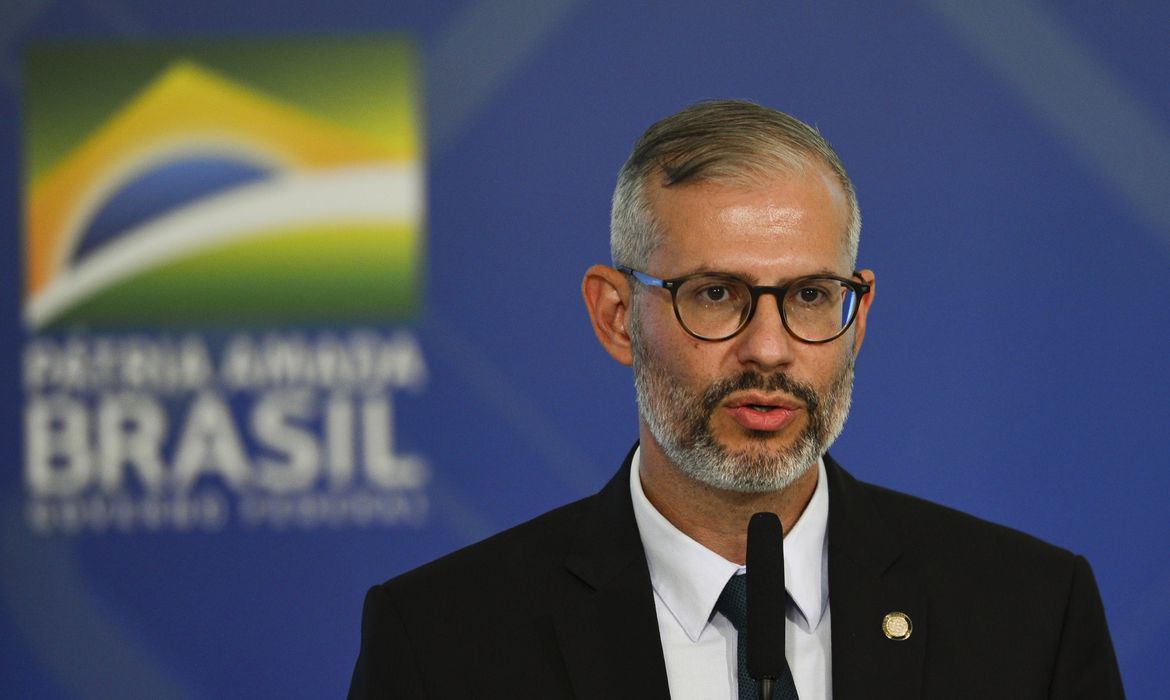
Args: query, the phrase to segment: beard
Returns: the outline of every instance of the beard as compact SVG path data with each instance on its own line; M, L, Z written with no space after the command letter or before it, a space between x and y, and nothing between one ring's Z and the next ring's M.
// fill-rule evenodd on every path
M682 473L698 482L717 489L745 493L761 493L781 490L792 484L817 462L842 431L851 403L855 357L850 351L823 393L780 372L770 374L748 371L716 381L700 394L689 389L654 360L637 337L633 337L633 370L639 413L666 456ZM747 431L747 437L754 443L736 451L719 442L712 433L712 419L717 408L732 393L745 390L782 391L804 402L807 418L806 425L791 444L777 446L769 444L774 434L769 431Z

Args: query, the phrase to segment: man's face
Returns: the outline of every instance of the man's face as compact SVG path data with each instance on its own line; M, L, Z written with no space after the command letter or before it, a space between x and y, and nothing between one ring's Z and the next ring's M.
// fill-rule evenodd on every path
M751 323L737 336L720 342L698 340L686 333L675 319L668 290L643 286L635 297L631 325L638 407L645 426L666 457L687 476L715 488L744 492L776 491L794 482L821 456L842 429L851 399L854 355L863 335L868 300L864 300L851 330L833 342L815 345L796 340L783 328L775 296L762 296ZM849 209L842 190L823 168L809 165L796 174L768 176L751 185L702 182L666 188L650 187L650 200L665 237L649 260L645 272L663 279L701 271L731 273L754 284L780 285L799 277L823 272L848 278L852 272L844 241Z

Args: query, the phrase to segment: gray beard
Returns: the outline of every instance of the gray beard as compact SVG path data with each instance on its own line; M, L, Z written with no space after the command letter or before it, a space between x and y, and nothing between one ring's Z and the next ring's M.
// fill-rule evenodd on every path
M633 370L639 413L666 456L682 473L698 482L717 489L745 493L761 493L781 490L792 484L817 462L842 431L851 403L855 358L851 352L823 395L810 386L796 381L783 372L769 375L750 370L715 382L700 395L690 391L652 360L643 344L635 337ZM735 452L717 441L711 431L711 419L718 405L730 394L743 390L783 391L805 402L808 422L793 444L775 448L766 444L771 432L753 431L747 434L759 444Z

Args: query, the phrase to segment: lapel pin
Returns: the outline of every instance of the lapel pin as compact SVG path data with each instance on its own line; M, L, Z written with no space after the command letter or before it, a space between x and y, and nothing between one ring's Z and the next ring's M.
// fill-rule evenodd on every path
M882 625L883 632L888 639L899 641L905 641L911 636L912 630L912 624L909 616L902 612L895 611L889 613L883 618Z

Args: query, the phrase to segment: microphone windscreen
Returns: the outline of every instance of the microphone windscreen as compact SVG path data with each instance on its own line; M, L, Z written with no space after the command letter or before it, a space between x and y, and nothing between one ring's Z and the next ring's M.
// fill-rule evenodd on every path
M760 512L753 515L749 522L747 546L747 667L750 676L758 680L764 678L780 678L786 670L784 643L786 596L784 578L783 532L779 518L773 513Z

